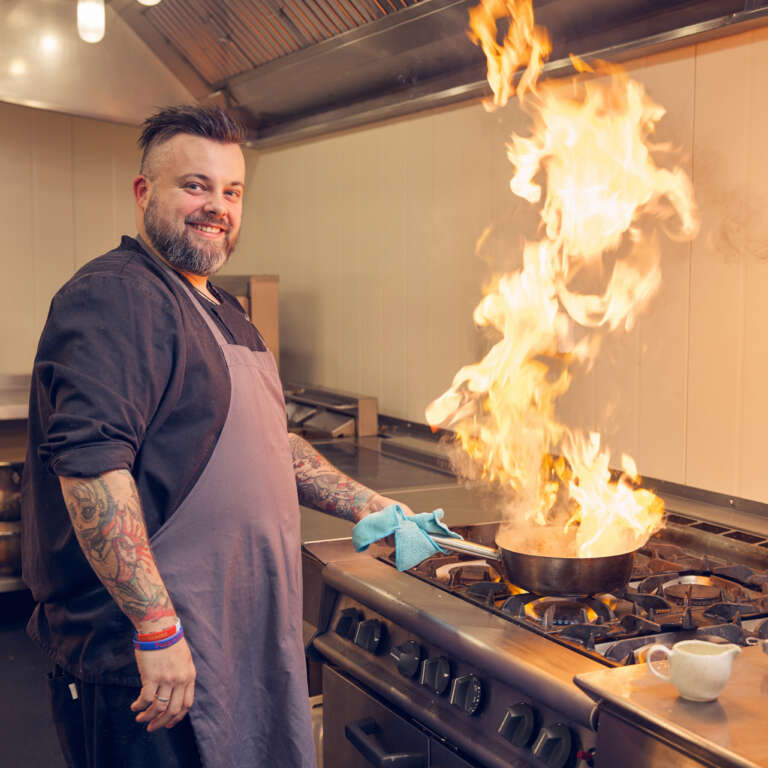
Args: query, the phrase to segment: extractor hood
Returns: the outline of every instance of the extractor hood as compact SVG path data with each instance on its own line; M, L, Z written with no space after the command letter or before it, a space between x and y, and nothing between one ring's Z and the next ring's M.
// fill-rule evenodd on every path
M167 0L149 8L130 0L112 0L113 7L200 101L212 99L238 110L250 129L251 145L260 146L298 140L485 94L485 57L467 38L467 10L477 2L462 0ZM554 47L546 69L550 75L572 72L568 55L623 60L768 24L768 0L534 0L536 22L548 28Z

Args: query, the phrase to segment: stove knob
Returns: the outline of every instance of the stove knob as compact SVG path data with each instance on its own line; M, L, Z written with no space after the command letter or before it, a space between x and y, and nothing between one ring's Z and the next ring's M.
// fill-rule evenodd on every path
M474 715L479 709L482 703L483 691L483 685L480 679L476 676L472 674L467 674L459 677L454 680L451 690L450 699L451 704L461 709L468 715Z
M535 710L526 702L519 702L508 708L498 731L501 736L517 747L525 747L532 741L537 729L537 718Z
M532 748L533 754L549 768L565 768L571 764L573 753L574 742L570 728L562 724L554 724L542 728Z
M384 650L386 638L386 628L383 622L375 619L369 619L358 624L354 638L354 643L368 652L375 654Z
M348 608L341 611L340 616L335 629L336 634L347 639L353 639L358 625L363 618L362 612L355 608Z
M421 672L420 683L436 694L443 695L449 689L451 681L451 666L449 661L443 657L438 657L425 660L422 665Z
M422 656L422 649L420 645L414 641L409 641L404 644L397 647L390 654L390 656L396 664L398 670L403 676L412 678L418 671Z

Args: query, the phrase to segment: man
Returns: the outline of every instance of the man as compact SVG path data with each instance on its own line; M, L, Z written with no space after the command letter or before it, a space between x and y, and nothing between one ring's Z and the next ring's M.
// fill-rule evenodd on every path
M54 662L50 683L54 719L68 763L73 766L224 766L302 768L314 765L302 642L299 503L355 521L394 502L342 475L304 441L286 431L282 391L272 355L233 297L212 286L207 279L228 260L239 235L245 178L242 128L220 109L176 106L156 113L143 124L141 172L133 182L138 238L124 237L117 248L85 265L54 297L36 356L30 402L29 443L23 491L23 576L38 603L27 631Z

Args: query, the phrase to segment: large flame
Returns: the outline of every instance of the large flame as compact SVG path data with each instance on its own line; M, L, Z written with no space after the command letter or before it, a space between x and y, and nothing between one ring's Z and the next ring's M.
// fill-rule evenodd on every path
M513 135L506 151L514 169L510 190L532 203L541 203L542 239L524 244L521 270L497 277L474 313L476 325L494 328L501 338L480 362L460 369L450 389L426 408L430 425L454 428L469 463L466 473L506 490L508 529L498 540L510 548L563 556L595 557L626 552L641 546L663 522L663 504L653 493L637 487L639 479L634 460L624 455L618 479L609 469L610 455L595 432L585 436L558 422L555 411L556 400L569 388L574 364L590 365L598 352L602 333L631 329L637 317L657 291L662 277L652 222L679 221L679 236L692 237L698 229L690 182L683 170L659 168L650 138L665 109L650 99L641 85L616 66L600 64L596 72L577 58L572 62L583 75L566 90L537 83L550 48L546 31L534 25L530 0L485 0L470 12L471 39L483 47L488 63L488 79L494 95L487 108L503 106L514 93L533 121L531 136ZM607 273L599 293L581 293L576 285L580 276ZM503 44L498 43L497 21L507 14L511 18ZM515 86L518 68L526 67Z

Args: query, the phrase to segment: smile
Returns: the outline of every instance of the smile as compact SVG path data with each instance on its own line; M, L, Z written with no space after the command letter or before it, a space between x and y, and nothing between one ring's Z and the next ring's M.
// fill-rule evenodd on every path
M217 235L222 233L226 230L218 225L206 224L192 223L191 225L196 231L206 233L206 234Z

